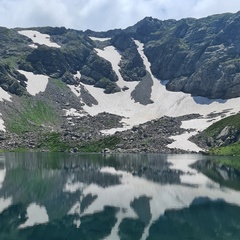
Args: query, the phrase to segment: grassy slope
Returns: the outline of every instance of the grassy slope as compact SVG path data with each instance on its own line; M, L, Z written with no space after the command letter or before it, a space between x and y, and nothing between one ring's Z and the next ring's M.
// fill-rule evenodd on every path
M236 115L231 116L221 120L213 124L208 128L204 131L208 136L212 137L216 136L219 132L227 126L231 126L237 129L240 129L240 114L236 114ZM236 156L240 156L240 142L236 142L232 144L230 144L230 145L217 148L214 148L208 151L209 154L214 155ZM235 159L229 158L224 158L224 160L220 158L216 160L219 164L224 164L222 165L230 166L240 171L240 158Z
M236 115L231 116L221 120L213 124L208 128L205 131L205 133L209 136L214 138L214 137L220 133L222 129L223 129L227 126L230 126L240 130L240 114L236 114ZM209 152L209 154L218 155L235 155L240 156L240 142L236 142L227 146L211 149Z
M208 135L213 137L215 134L219 132L227 126L232 126L238 129L240 129L240 113L235 115L234 115L223 119L213 124L204 131L208 134Z
M240 156L240 144L238 141L237 143L229 144L231 145L227 146L216 148L209 150L209 152L207 153L214 155L218 155L235 156Z
M7 127L10 131L15 133L20 134L27 131L36 131L41 125L52 126L56 125L58 122L58 118L53 108L46 103L40 100L34 100L26 97L22 99L21 109L18 109L18 111L13 111L10 116L9 120L7 123Z

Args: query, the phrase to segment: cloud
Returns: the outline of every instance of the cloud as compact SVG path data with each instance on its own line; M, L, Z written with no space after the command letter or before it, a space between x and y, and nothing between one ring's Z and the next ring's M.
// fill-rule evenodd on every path
M179 1L173 0L92 0L7 0L0 0L0 25L8 27L22 27L45 26L64 26L68 28L73 28L82 30L89 29L101 31L116 28L124 28L134 24L138 21L147 16L151 16L160 19L179 19L189 17L195 17L197 18L219 13L228 12L237 12L240 8L240 0L232 0L228 1L224 0L183 0Z

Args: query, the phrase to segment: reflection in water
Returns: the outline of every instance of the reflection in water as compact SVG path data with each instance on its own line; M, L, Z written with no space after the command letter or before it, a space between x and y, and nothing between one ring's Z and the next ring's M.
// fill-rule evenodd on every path
M19 228L24 228L35 225L36 224L40 224L49 222L48 221L48 216L45 207L42 207L34 203L30 204L26 211L27 211L27 221L23 224L20 225Z
M92 155L81 155L36 153L20 154L10 153L1 158L3 175L0 174L0 216L0 239L30 239L103 239L107 240L128 239L240 239L240 192L222 187L194 169L188 166L198 160L203 160L205 156L197 155L119 155L112 156Z

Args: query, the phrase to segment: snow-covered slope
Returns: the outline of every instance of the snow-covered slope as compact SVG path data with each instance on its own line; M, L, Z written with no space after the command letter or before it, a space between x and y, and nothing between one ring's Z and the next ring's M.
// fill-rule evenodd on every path
M51 47L60 48L61 46L56 43L50 41L50 36L46 34L43 34L37 31L33 30L20 30L22 31L18 31L18 33L23 35L31 39L35 44L31 44L29 46L33 48L37 48L38 46L39 45L35 45L37 44L44 45Z
M9 93L5 91L1 88L0 89L0 101L2 102L6 100L7 101L11 101L11 95ZM0 130L5 132L6 131L5 128L4 122L2 118L1 119L2 114L0 112Z
M164 115L174 117L196 113L203 115L203 119L197 119L183 122L182 128L187 129L194 129L197 131L189 134L187 132L180 136L175 136L172 138L176 141L168 147L179 148L187 150L198 151L202 150L194 144L189 142L188 138L200 130L202 130L221 118L209 118L208 114L225 112L225 117L240 111L240 98L225 100L218 99L212 100L201 97L192 97L191 95L180 92L173 92L167 91L164 84L153 76L150 69L150 64L147 58L144 54L143 44L138 41L135 41L139 52L144 62L146 69L150 74L153 81L153 85L151 89L151 98L153 104L143 105L134 101L131 96L132 91L136 88L138 82L128 82L123 79L119 71L119 63L121 59L121 55L119 53L113 46L109 46L103 49L95 49L100 56L111 62L113 70L115 71L118 77L118 81L117 83L120 88L127 87L127 90L112 94L105 94L102 89L87 85L84 85L90 94L98 101L98 105L89 106L85 105L84 109L88 114L93 115L103 112L107 112L123 116L124 127L121 130L120 128L103 131L106 134L111 134L118 131L129 129L133 126L164 116Z
M199 151L203 150L187 140L189 137L206 128L214 122L235 113L240 112L240 98L234 98L227 100L217 99L213 100L202 97L193 97L189 94L181 92L171 92L166 90L165 84L166 78L161 81L153 76L150 67L150 63L144 53L144 45L135 39L136 46L145 66L147 73L145 79L150 80L145 85L147 94L142 94L144 90L140 82L135 81L133 82L125 81L120 72L120 68L121 54L112 46L108 46L103 49L95 48L95 52L101 57L110 62L118 78L117 84L122 91L110 94L104 94L104 89L81 83L78 86L78 81L81 77L81 69L73 76L76 81L76 85L67 85L78 98L83 110L78 110L77 106L69 106L63 109L67 117L79 117L87 114L94 116L100 113L105 112L122 116L123 127L119 128L106 129L102 129L102 134L112 134L118 131L122 131L133 128L132 127L164 116L175 117L192 114L200 114L202 117L188 121L183 121L181 127L186 130L182 135L176 136L172 136L173 143L168 145L169 148L178 148L186 150ZM18 70L21 74L25 75L28 80L26 89L32 96L45 91L49 81L49 76L45 75L37 75L31 72ZM50 41L50 36L31 30L24 30L18 32L30 38L35 43L34 47L38 47L39 44L43 44L49 47L60 47L59 45ZM0 101L11 101L11 95L0 87ZM86 96L94 100L94 104L85 104ZM4 123L0 115L0 130L5 131ZM97 42L109 40L105 38L92 38L91 39ZM147 98L144 105L140 101L134 100L140 97ZM107 42L99 44L106 44Z
M27 90L31 95L35 95L39 93L40 92L44 92L48 83L48 76L42 75L33 74L32 72L22 71L24 70L19 70L20 73L24 75L28 79L27 84Z

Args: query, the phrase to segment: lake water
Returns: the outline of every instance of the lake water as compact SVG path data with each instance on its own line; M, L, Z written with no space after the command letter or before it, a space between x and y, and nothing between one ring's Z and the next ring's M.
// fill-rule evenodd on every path
M228 188L217 183L190 167L191 163L209 158L201 155L161 155L157 154L141 155L126 155L75 154L53 153L5 153L0 156L0 240L80 240L87 239L91 240L144 239L185 240L240 239L240 191Z

